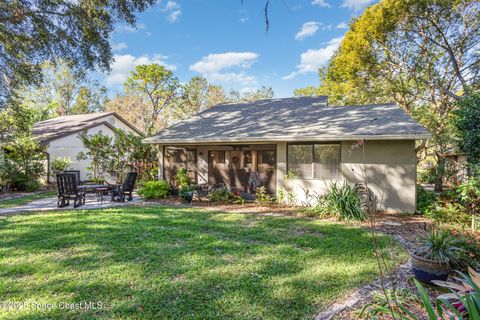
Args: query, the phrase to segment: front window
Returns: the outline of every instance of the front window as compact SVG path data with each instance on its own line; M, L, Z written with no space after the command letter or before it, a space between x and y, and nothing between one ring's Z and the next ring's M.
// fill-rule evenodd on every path
M310 179L320 179L337 178L340 174L340 144L290 144L288 147L288 170L292 172L298 177Z

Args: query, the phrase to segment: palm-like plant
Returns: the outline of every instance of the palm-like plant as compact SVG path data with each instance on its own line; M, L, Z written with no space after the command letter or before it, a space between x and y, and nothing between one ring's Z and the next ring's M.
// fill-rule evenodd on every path
M437 299L436 308L431 302L424 288L418 281L414 279L415 284L420 293L420 297L424 306L427 311L430 320L445 319L445 313L449 319L480 319L480 274L469 267L469 276L457 271L461 278L455 278L460 281L460 283L441 281L432 281L436 284L449 289L452 293L440 295Z
M445 230L433 230L425 235L419 238L419 246L416 252L416 255L432 260L445 263L454 264L458 262L458 256L461 249L457 245L459 244L459 240L453 237L450 233Z

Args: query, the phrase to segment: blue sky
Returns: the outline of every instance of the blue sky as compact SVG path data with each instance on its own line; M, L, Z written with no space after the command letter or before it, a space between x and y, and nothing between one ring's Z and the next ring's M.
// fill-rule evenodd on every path
M155 62L162 64L173 70L181 82L186 82L195 75L203 75L212 83L223 85L227 89L233 88L241 91L259 88L263 85L273 87L276 97L290 97L295 88L318 84L317 68L326 62L336 48L347 29L347 25L352 17L359 16L366 6L376 2L372 0L270 0L269 14L270 18L270 30L266 33L263 12L264 0L244 0L242 5L240 0L162 0L145 12L138 15L137 29L133 29L124 25L118 25L111 39L115 60L110 74L97 75L112 92L121 90L123 82L136 65Z

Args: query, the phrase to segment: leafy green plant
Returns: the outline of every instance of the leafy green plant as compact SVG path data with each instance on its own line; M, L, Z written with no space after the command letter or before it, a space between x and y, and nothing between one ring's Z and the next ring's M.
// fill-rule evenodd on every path
M41 186L39 181L45 172L45 164L44 166L45 157L43 153L43 150L36 140L29 136L19 136L13 141L4 146L5 152L5 157L3 166L4 174L8 179L9 187L14 190L31 192L36 190Z
M362 309L355 312L358 316L358 319L385 319L385 317L392 316L392 309L393 311L393 319L411 319L412 313L404 306L413 303L417 303L418 299L415 293L406 288L402 288L395 291L391 289L386 290L387 299L384 294L376 292L372 295L372 302L365 305Z
M95 179L99 177L102 177L111 165L111 159L113 152L111 146L113 138L109 136L102 133L102 131L100 131L92 135L89 135L85 132L78 135L84 147L85 151L82 151L77 154L77 160L90 160L90 166L88 167L92 172L91 178Z
M424 213L435 204L436 196L435 192L427 190L422 186L417 184L416 186L417 196L417 208L420 212Z
M267 205L271 204L275 201L273 197L267 193L267 190L265 186L261 186L255 189L255 201L258 203L262 205Z
M441 262L452 264L458 263L459 252L462 250L458 246L460 241L456 238L449 232L446 230L440 229L433 229L432 231L424 235L419 238L419 245L416 252L416 255L432 260L436 261Z
M276 201L281 204L283 204L294 205L296 201L296 196L295 192L291 191L287 191L291 189L290 185L292 180L296 177L295 173L291 171L287 171L283 178L283 180L280 186L278 187Z
M480 129L478 125L478 122L480 118L480 93L476 90L469 90L465 96L457 102L458 106L457 110L454 111L453 123L456 135L460 140L458 144L461 150L467 157L467 161L471 164L478 164L480 159Z
M233 199L232 203L241 205L245 204L245 198L244 198L241 196L234 196L234 201Z
M440 295L437 299L445 303L448 302L448 306L452 306L460 314L463 319L469 318L476 319L480 319L480 274L471 268L468 268L468 275L466 275L461 272L456 271L460 276L460 278L455 278L461 283L442 281L433 281L434 284L449 289L452 293Z
M138 190L138 194L147 199L157 199L164 198L169 194L170 188L170 187L167 181L163 180L159 180L155 181L149 181L145 182L143 186Z
M286 202L287 196L287 192L285 188L283 187L279 187L277 191L277 202L282 204Z
M460 185L457 189L459 199L465 208L467 213L471 215L472 221L471 225L473 230L475 227L475 216L480 214L480 180L476 177L471 177L468 181Z
M464 230L447 229L451 234L454 237L459 240L457 246L461 249L459 252L458 262L456 267L461 271L466 271L470 267L478 268L480 265L480 236L475 232L468 232L468 230L462 229Z
M329 215L330 211L328 205L324 196L323 195L315 194L314 199L308 206L306 206L302 209L302 213L306 216L311 217L325 217Z
M179 190L179 195L183 200L187 202L191 202L193 198L193 195L195 191L195 187L192 185L183 185Z
M461 284L449 282L434 281L436 284L449 289L452 293L441 295L437 298L436 306L430 301L430 297L421 283L414 278L414 282L419 292L421 301L424 308L427 312L428 317L430 320L445 319L445 314L449 314L448 319L480 319L480 275L472 269L469 269L469 276L457 271L460 277Z
M68 157L58 157L54 159L53 159L51 163L51 169L53 174L60 173L69 168L72 163L72 160Z
M432 168L424 169L419 169L417 173L417 179L419 183L424 183L431 184L435 183L437 175L436 172L436 167L430 167Z
M469 225L471 217L466 213L466 211L462 204L456 203L446 203L446 204L428 208L425 212L425 215L435 220L435 221L452 225L457 225L464 226Z
M225 203L226 202L230 202L234 200L235 199L235 195L229 191L227 190L221 189L217 189L213 191L212 191L209 196L209 200L213 202L221 202Z
M191 185L191 181L188 175L188 173L186 169L185 168L181 168L179 169L178 169L174 178L178 188L181 189Z
M367 219L367 214L362 210L360 200L352 187L345 182L341 184L334 182L329 187L322 200L319 204L329 211L329 214L341 220L357 220L361 221Z

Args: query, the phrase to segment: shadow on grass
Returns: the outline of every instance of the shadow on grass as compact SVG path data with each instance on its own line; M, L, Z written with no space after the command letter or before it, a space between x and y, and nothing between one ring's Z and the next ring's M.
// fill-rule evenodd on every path
M7 313L7 318L32 319L36 317L65 318L130 318L134 319L185 318L277 319L308 318L353 288L373 279L377 275L368 232L353 226L287 217L270 217L239 214L223 214L191 209L165 208L136 208L126 207L98 211L58 212L42 215L11 217L0 221L0 292L7 301L16 298L35 300L42 299L49 303L62 302L101 301L106 305L102 310L26 310L15 315ZM393 242L385 237L383 241Z

